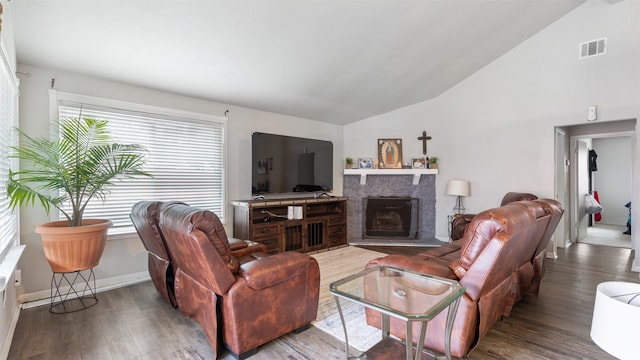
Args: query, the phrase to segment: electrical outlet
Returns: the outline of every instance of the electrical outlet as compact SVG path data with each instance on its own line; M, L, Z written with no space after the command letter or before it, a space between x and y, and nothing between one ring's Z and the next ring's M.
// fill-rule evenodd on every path
M21 285L21 271L20 269L16 269L14 273L15 285L16 287Z

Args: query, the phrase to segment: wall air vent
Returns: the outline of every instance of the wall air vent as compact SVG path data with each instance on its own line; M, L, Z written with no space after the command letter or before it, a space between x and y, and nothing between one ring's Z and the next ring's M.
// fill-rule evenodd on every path
M579 59L600 55L606 54L606 46L607 38L598 39L581 43L579 47Z

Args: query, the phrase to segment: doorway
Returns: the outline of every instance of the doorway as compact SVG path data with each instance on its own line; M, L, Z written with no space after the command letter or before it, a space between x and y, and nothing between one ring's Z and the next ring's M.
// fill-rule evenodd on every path
M595 171L587 172L590 176L588 180L591 187L591 192L603 208L602 212L588 216L587 237L578 241L585 243L617 247L631 248L631 231L627 224L630 214L630 207L631 203L633 134L619 136L595 137L591 139L590 156L590 166L596 166Z
M632 182L635 153L635 131L636 119L619 121L560 127L556 127L556 198L561 201L562 188L566 189L565 202L565 242L557 240L557 246L568 246L576 242L628 248L632 247L631 235L622 234L627 230L626 223L630 213L625 205L632 200ZM585 211L586 197L589 193L598 196L604 211L597 216L587 215ZM595 158L590 158L590 151L595 154ZM597 170L590 168L597 163ZM593 165L591 160L598 160ZM570 177L566 182L568 172ZM564 160L564 164L558 163Z

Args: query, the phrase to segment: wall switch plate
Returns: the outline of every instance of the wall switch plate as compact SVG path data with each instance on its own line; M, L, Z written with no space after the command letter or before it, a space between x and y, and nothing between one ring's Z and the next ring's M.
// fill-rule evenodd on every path
M593 121L597 120L597 106L593 105L595 106L589 106L588 111L587 121Z

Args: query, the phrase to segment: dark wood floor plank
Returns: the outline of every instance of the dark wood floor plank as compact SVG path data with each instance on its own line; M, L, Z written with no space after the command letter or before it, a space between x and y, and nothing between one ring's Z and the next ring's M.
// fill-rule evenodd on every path
M24 360L73 359L121 360L126 359L174 359L195 360L212 359L214 355L202 330L197 323L183 316L160 297L151 283L148 282L99 294L99 303L90 309L71 314L61 315L50 314L46 306L22 311L16 329L8 359ZM632 250L584 244L576 244L567 249L559 249L559 259L547 259L546 272L538 297L526 296L514 307L511 315L496 324L469 357L474 360L517 359L605 360L613 358L597 347L590 338L590 326L597 285L604 281L623 281L638 282L638 274L630 271L633 255ZM311 328L298 334L289 334L262 346L252 360L288 359L293 360L344 359L344 343L311 326ZM426 249L410 247L371 247L374 251L410 255ZM225 360L234 358L224 349L217 358Z

